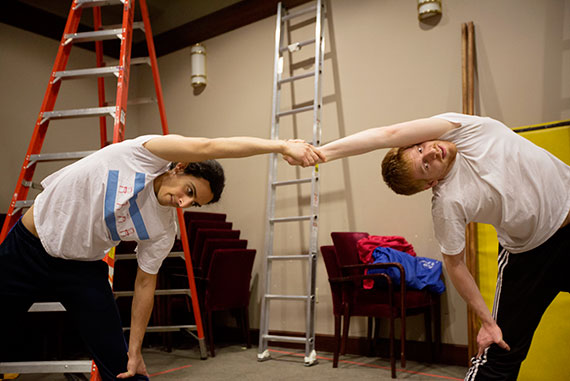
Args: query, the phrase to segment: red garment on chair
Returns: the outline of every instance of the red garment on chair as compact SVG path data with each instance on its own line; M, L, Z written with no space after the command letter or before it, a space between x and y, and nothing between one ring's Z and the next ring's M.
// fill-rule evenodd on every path
M416 254L411 244L406 241L404 237L398 236L379 236L371 235L357 241L357 247L360 260L364 263L368 264L373 262L373 252L378 246L387 247L404 252L412 256L416 257ZM370 279L363 280L364 289L370 289L373 287L374 281Z

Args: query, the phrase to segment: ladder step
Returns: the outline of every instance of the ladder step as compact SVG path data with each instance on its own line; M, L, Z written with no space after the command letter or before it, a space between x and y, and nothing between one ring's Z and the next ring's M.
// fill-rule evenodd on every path
M35 200L24 200L20 201L16 201L15 204L15 208L19 209L24 208L30 207L33 205L34 201Z
M282 341L289 342L302 343L306 343L308 338L304 337L285 336L273 335L263 335L263 338L268 341Z
M122 24L114 24L112 25L105 25L101 26L101 30L121 29L122 29ZM133 28L133 30L138 29L144 31L144 22L140 21L136 22L133 22L132 26Z
M34 154L30 156L28 164L26 168L28 168L37 162L46 162L66 160L75 160L83 158L97 151L79 151L77 152L51 153L49 154Z
M75 43L87 42L94 41L100 41L118 38L121 39L123 31L122 28L115 28L117 29L100 30L96 31L82 32L77 33L65 34L64 37L66 40L64 44Z
M129 100L128 100L127 104L130 105L137 105L153 103L157 103L157 99L152 97L147 97L145 98L140 98Z
M122 260L132 260L137 259L137 255L133 253L134 254L116 254L115 257L115 261ZM182 252L171 252L168 254L168 258L174 258L178 257L184 259L184 253Z
M282 17L282 21L286 21L288 20L308 13L315 12L317 4L315 2L315 4L293 12L290 12Z
M28 310L28 312L55 312L66 311L65 307L59 302L40 302L32 304Z
M272 256L267 256L267 259L270 260L283 260L308 259L312 259L313 257L313 255L307 254L304 254L300 255L292 255Z
M281 181L277 181L272 183L272 186L277 186L290 185L306 183L310 183L312 180L312 178L303 178L305 179L300 179Z
M311 216L298 216L294 217L287 217L275 218L271 218L268 220L272 223L281 222L287 222L298 221L309 220L313 217Z
M317 39L313 38L311 39L293 43L286 46L282 46L279 50L281 54L286 51L292 52L291 53L299 50L303 47L307 45L314 44L316 40Z
M266 293L265 298L269 299L278 300L310 300L312 296L302 295L283 295L271 294L267 294Z
M149 66L151 65L150 57L134 57L136 58L131 58L130 63L131 66L136 65L140 65L145 64ZM117 60L113 61L106 62L104 63L108 66L119 66L119 61Z
M42 113L43 120L42 118L41 124L50 119L63 119L83 117L89 117L109 115L114 118L116 107L114 106L109 107L103 107L89 108L57 111L45 112Z
M280 84L290 82L297 80L315 76L315 71L311 71L311 72L299 75L294 76L279 80L278 83Z
M113 75L118 76L121 69L121 66L112 66L108 67L103 67L82 69L59 71L54 73L54 81L57 81L61 79L76 79L92 77L96 77L111 76Z
M156 296L171 295L186 295L191 296L190 289L157 289L159 290L155 290L154 295ZM132 296L134 295L134 291L114 291L114 295L117 299L119 297Z
M66 39L64 44L75 43L87 42L94 41L100 41L112 39L122 39L123 32L122 25L116 27L114 26L107 29L103 29L95 31L84 32L65 34L64 37ZM133 30L138 29L144 31L144 22L134 22L132 26Z
M76 8L81 7L86 7L84 8L91 7L113 5L124 4L124 0L76 0Z
M196 325L173 325L169 326L150 326L146 328L146 332L173 332L178 331L183 329L190 330L196 330ZM123 331L130 330L130 327L123 327Z
M42 191L44 190L43 186L41 186L41 184L30 181L22 180L22 186L27 187L31 187L32 189L36 189Z
M313 105L309 105L309 106L300 107L292 110L278 112L275 117L279 117L294 114L302 112L309 111L313 110L314 106Z
M0 362L0 373L18 373L22 374L31 373L91 373L92 361L90 360L77 360L75 361L40 361L18 362Z

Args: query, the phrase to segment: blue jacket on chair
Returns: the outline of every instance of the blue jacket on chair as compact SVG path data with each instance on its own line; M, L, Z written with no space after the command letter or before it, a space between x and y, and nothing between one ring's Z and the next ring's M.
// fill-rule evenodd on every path
M442 262L434 259L421 257L414 257L406 253L389 248L378 246L373 253L374 263L391 263L396 262L403 265L405 272L405 283L409 288L420 290L426 288L430 291L441 295L445 290L445 286L441 278L442 270ZM369 269L368 274L381 273L385 273L390 276L396 285L400 285L400 273L397 268L393 267L386 269Z

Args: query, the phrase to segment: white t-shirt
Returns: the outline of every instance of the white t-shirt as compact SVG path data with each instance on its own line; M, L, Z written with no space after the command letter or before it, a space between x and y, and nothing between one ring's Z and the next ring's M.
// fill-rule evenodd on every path
M169 162L158 157L146 149L143 144L156 135L148 135L108 146L54 173L41 181L44 189L37 197L34 204L34 222L43 247L51 256L69 259L90 261L103 259L108 250L122 241L137 241L137 259L139 267L147 273L156 274L173 245L176 232L176 217L175 208L160 205L154 192L153 181L159 175L167 171Z
M433 188L432 213L436 238L440 243L441 251L446 254L458 254L465 248L465 225L470 222L490 223L496 230L500 244L512 253L528 251L542 244L558 230L570 210L570 167L545 150L537 146L499 122L490 118L447 113L433 117L459 123L462 125L446 133L439 139L454 142L458 151L453 165L447 176Z

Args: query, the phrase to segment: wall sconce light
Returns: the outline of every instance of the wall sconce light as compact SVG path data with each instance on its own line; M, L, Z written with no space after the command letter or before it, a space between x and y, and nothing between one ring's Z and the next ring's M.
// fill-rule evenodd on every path
M420 21L437 15L441 15L442 11L441 0L418 0L418 17Z
M205 87L207 83L206 68L206 50L204 46L200 44L196 44L191 47L191 81L192 87L197 88Z

